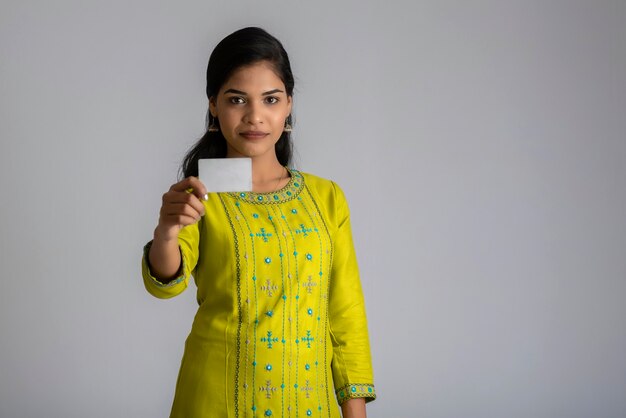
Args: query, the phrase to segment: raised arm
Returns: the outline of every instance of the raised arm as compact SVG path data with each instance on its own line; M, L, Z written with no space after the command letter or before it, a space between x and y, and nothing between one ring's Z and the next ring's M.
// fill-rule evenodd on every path
M190 260L185 260L182 254L182 247L186 246L189 254L194 254L193 247L197 246L198 238L197 223L206 212L202 200L206 200L206 187L195 177L188 177L170 187L169 191L163 195L158 224L154 231L153 239L144 248L144 256L142 262L142 270L144 281L149 292L158 297L172 297L183 289L174 289L175 285L181 283L188 277ZM194 265L196 260L192 260Z

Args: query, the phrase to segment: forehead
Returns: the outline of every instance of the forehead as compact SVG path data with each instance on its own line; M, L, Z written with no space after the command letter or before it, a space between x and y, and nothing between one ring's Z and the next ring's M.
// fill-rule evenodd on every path
M250 93L256 90L262 91L266 91L278 88L284 91L285 87L282 81L271 64L265 61L264 61L241 67L235 70L225 82L221 89L235 88Z

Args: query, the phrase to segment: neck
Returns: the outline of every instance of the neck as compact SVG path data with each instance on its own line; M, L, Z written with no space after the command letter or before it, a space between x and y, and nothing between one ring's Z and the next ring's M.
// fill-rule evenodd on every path
M267 156L259 156L252 159L252 175L253 191L259 193L271 192L279 189L285 186L289 180L289 173L279 162L275 155L269 155Z
M285 171L283 167L275 157L273 158L252 158L252 178L253 184L261 184L273 181L280 177L284 177Z

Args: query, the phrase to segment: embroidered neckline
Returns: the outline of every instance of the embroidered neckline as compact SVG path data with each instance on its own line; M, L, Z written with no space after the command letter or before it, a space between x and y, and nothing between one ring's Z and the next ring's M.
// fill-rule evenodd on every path
M297 197L304 187L304 179L301 173L294 169L287 168L290 175L290 180L284 187L276 191L264 193L248 192L229 192L228 194L246 202L256 204L275 204L289 201Z

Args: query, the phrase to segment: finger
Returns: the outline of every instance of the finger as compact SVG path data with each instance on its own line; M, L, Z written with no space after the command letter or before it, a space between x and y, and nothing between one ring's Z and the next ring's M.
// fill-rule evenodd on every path
M196 195L185 191L182 192L170 191L164 194L162 200L163 205L174 204L185 204L189 205L196 210L199 214L204 215L205 211L204 204L200 201Z
M194 189L194 193L199 199L204 200L208 200L208 191L202 182L196 177L192 176L188 178L190 183L190 187Z
M197 219L202 218L202 213L198 210L192 206L185 203L169 203L162 206L161 213L165 215L184 215L191 216Z
M163 225L172 226L177 225L182 226L180 227L191 225L196 223L200 220L191 216L180 214L171 214L169 215L165 215L161 217L160 222Z
M194 177L188 177L174 184L170 187L170 191L175 191L180 192L185 191L189 189L193 189L194 187L193 181L192 178Z
M194 196L189 196L195 200L194 205L186 203L175 203L169 202L163 205L161 211L161 215L169 216L182 215L193 217L193 218L198 220L205 214L204 205Z
M170 190L174 191L185 192L196 195L200 199L207 200L208 196L206 196L208 192L206 188L198 178L193 176L191 176L184 179L180 182L173 185Z

